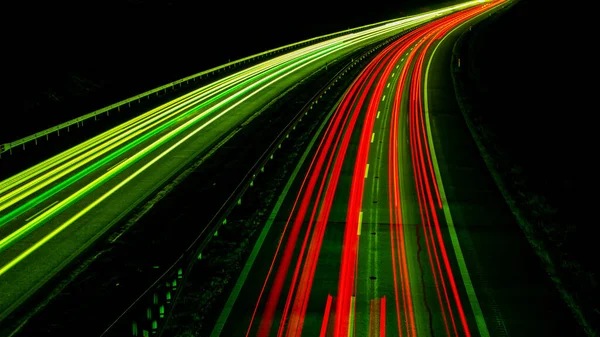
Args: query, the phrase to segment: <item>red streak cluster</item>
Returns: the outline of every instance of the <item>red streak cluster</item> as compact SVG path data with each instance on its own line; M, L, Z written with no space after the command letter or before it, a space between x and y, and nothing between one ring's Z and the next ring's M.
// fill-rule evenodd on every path
M368 160L373 129L385 88L392 72L402 56L408 53L400 74L393 98L389 134L388 191L395 307L394 319L398 336L417 336L413 297L410 283L401 206L399 175L400 171L399 145L402 140L399 131L400 121L408 121L410 156L427 251L442 317L447 335L471 335L444 243L438 214L442 205L432 164L425 124L422 98L423 66L427 52L433 43L459 24L484 11L482 5L447 16L425 25L405 35L387 47L372 60L355 80L332 115L308 168L285 226L255 307L246 336L254 332L259 337L277 336L298 337L302 334L318 260L344 161L358 119L363 118L359 144L354 165L346 217L337 290L331 289L335 296L327 296L320 337L347 337L355 325L349 320L355 316L352 298L356 295L358 264L358 245L360 237L357 233L363 201L366 165ZM380 337L386 335L386 296L371 300L371 315L369 331L376 331ZM258 327L252 327L260 311ZM407 111L408 115L404 118L400 111ZM283 300L284 288L288 292ZM373 320L375 314L379 320Z

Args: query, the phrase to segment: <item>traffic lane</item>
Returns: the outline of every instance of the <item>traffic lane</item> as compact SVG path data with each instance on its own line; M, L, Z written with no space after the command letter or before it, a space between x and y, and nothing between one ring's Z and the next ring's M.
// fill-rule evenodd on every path
M324 317L324 312L327 296L331 295L337 297L340 269L341 255L344 249L350 249L343 246L345 231L347 226L351 226L356 233L357 224L347 224L348 204L352 186L352 182L356 174L355 167L361 135L367 111L368 99L361 106L356 105L347 107L348 113L358 116L352 133L344 159L336 189L321 252L314 280L315 285L329 285L328 287L318 286L313 287L311 294L311 302L305 323L305 330L308 335L315 335L319 333ZM368 323L364 324L369 314L369 305L364 305L365 298L355 294L354 298L356 306L354 311L357 315L350 321L355 322L360 326L355 326L358 330L368 328ZM362 87L356 95L360 96L364 94L368 96L372 88ZM380 73L371 73L366 81L375 80L380 77ZM333 324L333 318L336 314L334 308L329 317L329 324ZM357 254L361 254L360 247ZM336 161L341 159L336 157Z
M423 230L412 162L412 154L409 140L410 132L408 102L410 82L410 76L407 76L401 95L398 129L398 172L394 172L398 175L402 228L405 240L405 249L409 283L414 315L415 330L418 336L425 336L434 335L439 331L441 326L438 320L440 316L436 293L436 289L425 243L423 239ZM413 64L407 64L406 60L410 50L401 57L402 66L398 68L397 72L402 71L402 67L408 67L412 70ZM400 83L399 73L394 76L396 84L395 91L399 90Z
M250 325L253 312L256 306L266 278L270 270L271 270L270 280L267 284L262 295L262 301L258 309L252 325L255 332L260 320L266 299L281 258L282 251L280 250L277 260L271 269L271 264L279 243L282 240L282 245L280 249L284 248L287 236L282 239L281 237L295 202L299 195L301 185L317 147L315 142L315 146L311 149L296 178L292 183L290 188L279 210L275 216L271 229L267 234L255 261L250 270L247 278L242 286L238 297L230 313L220 336L245 336ZM299 235L304 236L307 222L306 220ZM286 232L289 233L290 229L289 227ZM328 249L324 244L323 248Z
M464 29L468 29L468 25L456 31L439 47L431 63L429 86L429 111L434 142L446 193L465 259L471 273L474 286L492 335L515 335L574 336L578 335L575 323L541 265L489 173L468 129L456 101L448 60L455 40Z
M357 47L355 46L351 46L353 47L349 47L352 48ZM344 47L344 49L348 49L348 47ZM362 45L357 45L359 47ZM235 90L234 93L235 95Z
M297 54L297 52L293 52L295 53L290 53L293 54ZM272 59L271 61L267 62L268 63L272 63ZM244 72L240 72L240 73L244 73L247 71L242 71ZM314 47L310 47L313 48L314 50ZM352 40L351 38L350 40Z
M343 236L345 222L349 187L341 184L336 191L332 209L324 236L315 273L309 304L304 323L303 333L309 335L319 332L328 295L336 293ZM272 236L277 227L273 227L269 235L274 239L267 239L260 252L257 261L266 261L263 265L254 264L249 277L242 288L241 294L229 317L229 322L242 320L249 323L252 316L251 307L253 311L275 252L275 244L279 242L282 229ZM306 232L307 220L305 220L299 236L299 241L294 248L294 258L286 276L286 282L281 294L273 324L272 332L278 328L287 295L287 293L302 241ZM308 165L307 161L284 202L284 206L276 216L283 220L274 224L284 226L298 194L299 183L307 171ZM279 267L279 260L284 252L280 251L278 259L271 272L270 280L266 287L251 330L256 331L263 313L266 299L269 295L274 277ZM226 336L233 335L243 335L248 328L247 324L234 325L228 322L220 335ZM352 163L345 161L345 165L342 169L341 177L352 175ZM269 251L265 250L267 242L275 243ZM282 241L282 246L287 244L287 235ZM346 188L346 193L339 191ZM313 158L314 150L309 157ZM321 180L323 176L323 170L320 175ZM288 228L288 233L292 229Z
M44 226L44 228L48 229L51 227L49 226ZM68 242L72 244L73 240L69 240ZM83 239L80 237L77 238L81 241ZM122 204L129 204L126 202L122 202ZM96 192L100 191L102 190L96 190ZM88 230L86 230L86 232L91 232ZM65 216L63 215L68 214L66 213L62 215ZM102 213L105 214L106 214L106 212ZM60 260L65 261L67 260L62 260L62 259ZM57 250L56 250L57 252L59 251ZM73 229L75 228L70 228ZM48 269L50 268L45 268ZM20 287L23 288L25 287ZM18 246L17 247L18 249Z
M319 314L319 310L312 310L311 311L309 307L309 313L307 319L307 327L315 326L315 327L319 324L310 324L310 322L314 320L314 323L317 323L323 319ZM332 213L332 217L334 217L336 213L345 219L347 209L347 205L337 212L338 208L334 206L334 210ZM317 278L322 274L317 272L315 283L322 284L322 282L319 282ZM313 293L310 297L321 298L327 298L323 296L318 296ZM335 244L331 244L331 245L326 242L324 245L330 248L335 246ZM335 220L331 220L331 217L329 222L335 224L339 224L340 222ZM338 233L338 239L344 235L342 233ZM325 276L324 279L331 279L331 276ZM342 178L342 181L345 176L343 171ZM343 182L339 182L341 186L344 186ZM321 256L320 263L323 259L323 256ZM331 271L331 268L328 268L327 271ZM319 303L318 299L317 301L312 303ZM343 201L340 205L344 205ZM325 274L332 274L330 272ZM320 309L319 307L314 309ZM352 150L349 151L352 152ZM331 233L331 231L328 232ZM339 240L338 243L339 246Z
M389 330L397 326L393 263L391 243L389 198L388 194L389 178L388 172L389 166L389 124L392 99L385 101L384 106L379 106L380 113L376 116L372 137L371 148L369 155L369 169L366 175L365 189L362 209L363 214L359 240L356 300L356 336L369 336L371 326L379 326L377 318L380 313L380 306L374 307L374 312L371 312L371 303L386 297L386 314L384 319Z
M320 60L312 64L309 64L298 72L292 73L291 77L280 80L276 83L269 85L264 91L276 91L273 89L278 88L282 91L288 88L288 86L297 82L304 77L304 74L309 73L321 67L323 62L330 63L341 55L336 54L345 53L344 51L337 51L325 60ZM154 139L167 132L173 129L178 125L196 116L196 114L186 117L176 117L179 119L179 123L174 126L169 128L160 134L154 137ZM48 205L47 202L39 207L36 207L26 214L27 216L35 214ZM217 104L221 104L225 99L221 99L210 104L203 108L203 111L213 108ZM236 103L233 102L222 106L224 109ZM10 228L3 228L1 233L10 232ZM83 166L80 171L93 164L91 162L90 164ZM267 93L267 95L272 94L275 98L278 93ZM70 176L75 175L77 171L70 174ZM39 191L37 195L41 194L44 191ZM355 47L357 48L362 47L362 44ZM52 188L51 186L47 186L46 189ZM235 92L229 96L236 95ZM66 175L64 179L69 178ZM140 144L139 148L141 148ZM115 162L119 162L115 160Z
M166 133L175 129L179 125L175 125L167 129L161 133L149 138L146 142L140 144L132 148L128 151L115 158L88 174L84 176L76 182L68 186L28 211L23 213L12 221L0 228L0 238L3 238L22 226L31 219L55 203L61 201L84 186L90 183L105 173L116 165L127 159L153 142L157 140ZM96 160L87 164L75 171L67 175L63 179L65 180L73 177L81 171L90 168L108 155L106 154ZM31 195L31 199L44 193L48 193L56 185L60 184L64 180L60 180ZM16 205L7 211L13 210L28 200L26 200Z
M178 105L183 98L189 98L192 94L197 97L193 99L187 99L188 102L197 101L200 96L206 97L202 101L207 101L209 97L208 96L216 96L216 94L226 94L222 91L229 88L226 87L231 87L236 84L239 84L239 78L244 77L237 75L244 73L249 73L250 70L244 70L232 75L227 78L223 79L217 81L212 84L207 85L195 91L190 94L184 95L181 99L175 100L165 104L165 105L172 104L172 102L177 102ZM57 159L53 162L59 161L58 157L63 157L63 154L68 153L73 151L66 151L52 159ZM21 176L25 173L34 174L33 170L29 169L29 170L24 171L24 173L16 175L15 177ZM155 110L152 115L148 116L149 114L147 113L143 115L146 120L153 115L159 115ZM215 91L210 95L206 96L206 92L208 89L212 89L209 91ZM8 179L0 184L0 185L4 186L6 182L7 183L13 179ZM35 168L37 169L40 168L40 171L44 169L39 167L44 165L36 165ZM142 116L133 119L139 122ZM229 84L224 87L223 82L229 82ZM252 70L254 74L257 74L257 69ZM217 84L220 84L217 86L222 88L216 91L216 89ZM94 139L97 141L100 141L96 138L99 138L99 136ZM128 122L121 125L130 124ZM264 63L273 63L271 61ZM204 92L201 96L198 94ZM230 80L235 78L235 81ZM237 93L237 90L232 91ZM244 75L246 78L247 80L247 75ZM236 81L238 83L232 83ZM27 177L23 178L27 180ZM259 77L258 75L254 77ZM252 67L255 68L257 67Z
M392 67L392 71L387 78L379 77L378 81L383 83L384 87L376 116L369 159L370 164L366 179L370 182L371 188L366 185L363 205L364 209L363 220L376 216L376 221L372 223L363 223L363 232L360 239L358 276L364 290L360 295L367 297L362 300L364 308L356 314L358 319L362 316L362 328L357 327L357 334L367 335L371 324L377 325L376 319L380 308L374 308L375 312L370 313L370 307L371 301L386 297L385 309L386 315L385 319L388 333L395 335L398 328L398 317L403 321L404 315L402 297L401 280L398 267L402 264L398 259L401 255L397 249L393 249L391 244L390 211L389 189L391 188L390 173L390 142L400 140L391 138L390 130L392 121L393 98L398 85L398 76L401 69L404 65L404 59L400 59ZM367 260L367 268L361 268L361 261ZM397 274L395 278L393 264L395 260Z
M134 207L137 203L150 194L155 187L168 179L169 175L176 171L188 160L193 158L195 154L185 155L185 149L181 149L178 156L169 157L160 162L160 170L147 170L130 183L134 188L126 188L108 198L99 205L29 256L19 263L0 278L0 288L5 295L0 303L0 308L7 308L9 304L20 301L22 295L27 296L30 288L36 288L46 281L48 275L52 275L78 254L78 252L86 246ZM81 208L71 207L49 222L1 254L3 265L59 226L80 210ZM88 204L108 190L113 185L107 184L100 187L80 201L84 204ZM136 168L129 168L122 175L130 174Z
M418 137L414 129L410 130L408 102L410 97L412 77L416 76L414 67L419 56L423 51L422 47L416 50L412 46L408 53L413 50L415 57L409 67L409 71L402 98L403 130L400 134L401 150L400 159L403 163L401 171L401 194L404 226L407 243L407 253L413 298L415 321L418 334L446 334L455 327L461 330L460 318L451 289L450 277L451 273L456 281L458 295L471 333L476 332L475 317L472 311L453 249L452 241L442 211L436 208L437 215L442 236L441 238L450 264L450 274L443 266L442 250L437 241L437 234L429 234L430 231L422 218L421 202L424 208L429 208L425 199L420 202L416 188L415 171L414 166L419 164L415 163L411 152L416 151L409 142L411 137ZM423 174L430 175L429 171ZM411 132L416 134L411 136Z
M337 295L342 255L344 248L343 244L346 226L349 226L347 219L348 205L358 148L360 141L360 131L364 122L365 111L356 112L353 106L348 113L359 114L344 157L331 208L323 238L321 249L315 271L308 307L306 311L302 336L319 336L324 316L328 296L332 295L334 304ZM329 318L329 324L333 324L336 313L333 305ZM333 162L340 160L338 146L336 157ZM348 132L346 123L342 135ZM328 185L325 189L332 189L333 185Z
M339 149L342 139L334 149L335 155L331 163L327 178L327 182L323 190L322 199L326 191L335 188L335 192L318 256L318 260L313 277L308 303L304 316L302 335L309 336L319 336L324 316L327 300L329 295L333 296L337 293L344 234L346 223L347 208L350 191L350 183L352 179L359 137L359 133L353 133L341 167L339 179L336 185L331 181L333 166L336 161L341 160ZM295 256L286 279L286 284L279 302L273 326L276 331L280 324L280 320L289 289L289 284L297 261ZM304 228L296 247L298 253L306 229ZM354 130L359 130L362 123L360 116ZM340 135L346 133L348 128L346 123ZM320 179L324 178L325 167L319 174ZM304 267L304 262L300 269L301 273ZM315 231L314 224L311 231ZM319 187L315 191L315 197ZM304 254L305 260L308 254ZM296 292L292 300L295 300ZM322 203L323 199L318 201ZM305 221L305 225L309 222Z
M458 300L461 306L467 328L471 334L485 333L486 329L477 325L475 310L480 306L477 300L476 291L474 296L469 297L467 292L470 287L468 282L470 278L469 268L461 270L458 259L463 256L456 253L455 249L462 250L460 241L454 241L451 232L454 233L454 228L450 228L451 224L445 216L445 210L435 205L435 210L441 234L441 243L446 251L450 272L446 271L445 263L441 246L437 247L437 257L433 258L435 265L444 276L441 278L438 273L437 279L439 292L437 296L441 297L444 304L440 305L438 300L437 310L439 317L433 317L438 319L438 333L443 333L447 329L451 331L456 328L464 333L464 327L454 294L458 294ZM424 46L417 52L421 55L425 54L419 75L421 79L420 87L421 93L420 100L424 101L423 92L424 88L423 84L427 65L428 57L435 46L430 46L426 51ZM423 132L426 133L426 112L424 108L421 113ZM431 186L433 194L437 194L443 182L438 180L436 185ZM456 293L454 293L450 276L454 279L456 287ZM423 143L427 144L429 136L424 135ZM448 324L447 328L443 320L444 311ZM425 174L436 176L433 171L428 173L426 169ZM429 160L433 161L433 154L429 154ZM433 132L432 139L438 136ZM452 207L447 206L451 212ZM438 197L434 196L434 201Z
M282 80L265 87L265 89L259 92L262 95L253 96L242 104L222 116L210 125L210 134L218 133L220 137L227 132L229 127L240 123L264 106L271 100L295 85L308 74L318 69L318 65L311 65L297 72L292 74ZM109 168L113 165L130 157L137 152L182 124L190 120L195 116L190 116L180 120L178 124L170 127L139 145L115 159L110 163L104 166ZM63 190L61 195L69 195L99 176L106 172L100 169L86 176L76 184L72 185L65 190ZM53 202L61 198L53 198L54 201L48 200L44 203L21 216L20 220L23 221L46 207ZM2 227L2 233L8 233L24 224L15 221L9 226ZM222 111L217 111L201 121L192 128L201 127ZM197 138L201 139L212 140L211 136L207 136L205 129L198 134ZM224 123L218 121L225 121L234 118L239 120L233 123ZM223 107L225 109L231 109L233 102ZM183 133L175 139L179 139L184 137ZM189 132L193 129L191 129L185 132ZM206 145L201 144L203 148Z
M350 184L352 178L354 173L353 169L354 167L352 158L355 157L356 150L358 146L358 138L359 134L356 134L351 142L341 175L332 210L328 224L328 230L326 231L314 281L314 284L319 286L314 286L311 293L311 298L303 331L308 334L318 334L323 317L324 308L328 294L335 293L337 287L337 280L339 276L339 264L342 247L343 236L347 211L347 206ZM360 129L362 122L357 123L356 129ZM230 330L225 329L225 333L231 336ZM323 285L328 283L329 287L323 287Z
M255 96L256 99L247 101L247 105L234 110L218 119L208 128L204 129L201 135L182 144L174 153L155 164L160 170L147 170L127 184L136 188L124 188L104 201L79 220L10 270L0 278L0 287L5 295L0 302L0 309L9 308L11 303L19 302L22 294L27 294L29 287L37 287L47 279L46 275L53 274L76 255L68 253L90 244L92 239L115 223L115 219L123 216L139 202L149 195L156 186L164 182L199 153L208 149L222 136L245 120L249 115L266 104L268 100ZM3 265L41 239L119 182L119 177L125 177L151 160L152 156L147 156L108 182L97 189L44 225L2 253L1 258ZM268 96L279 92L285 87L273 85L266 90ZM180 135L161 148L165 148L184 136ZM81 183L89 183L93 177L87 177ZM44 265L35 266L38 258ZM73 191L67 190L64 197L68 196ZM57 199L63 199L61 194Z
M302 74L307 74L307 71L301 71L306 69L301 69L298 75L294 74L295 78L293 78L285 83L282 84L280 80L279 82L272 85L267 88L269 90L264 90L267 95L274 94L267 91L274 92L276 88L284 90L283 86L285 86L288 84L292 84L298 81L300 77L305 76ZM191 116L179 118L179 123L172 127L170 127L160 134L154 137L151 140L157 139L160 136L189 120L193 117L195 117L199 114L192 114ZM216 104L222 104L226 99L222 99L215 103L209 104L202 109L203 112L209 109L214 109ZM223 105L223 108L227 108L233 104L231 103ZM91 165L92 164L86 165L79 169L82 170ZM72 172L71 176L75 174L77 172ZM307 68L309 72L313 69ZM255 101L254 97L251 98ZM138 148L142 148L140 145ZM50 186L46 187L50 189ZM191 108L185 109L190 110ZM145 144L150 143L149 141ZM30 213L35 213L34 211Z
M399 136L399 162L400 208L402 212L402 227L405 239L405 246L410 288L410 295L412 299L416 330L418 335L428 336L433 335L440 329L440 325L436 324L433 332L432 330L434 318L437 322L439 314L434 317L435 311L439 306L436 296L436 289L425 243L423 239L423 229L413 171L410 146L407 141L409 136L408 123L408 109L402 109Z
M63 200L80 189L106 173L108 169L126 159L133 157L134 154L148 146L179 126L180 124L173 126L150 138L145 142L138 145L108 163L82 178L73 184L54 195L36 208L23 214L19 218L3 227L2 230L3 234L8 234L23 225L28 218L39 212L52 203ZM231 120L230 116L224 116L211 125L212 129L205 129L199 132L191 141L195 141L198 154L213 145L227 132L227 128L233 127L241 121ZM204 125L210 119L205 119L176 137L128 168L125 172L121 173L104 184L111 187L120 181L119 177L126 177L136 169L141 167L147 163L156 155L181 139L195 129ZM192 147L191 149L183 149L179 156L192 157L196 155L195 151ZM80 202L79 205L85 205L88 203ZM247 116L240 116L241 119ZM79 208L75 205L75 209Z
M87 304L89 310L100 307L110 306L113 310L96 315L97 320L105 320L107 325L115 319L114 312L119 312L119 307L123 310L136 298L144 283L137 280L152 280L160 276L160 271L173 262L173 258L164 254L177 249L178 242L186 242L188 237L195 237L201 224L209 221L212 215L211 209L216 209L225 201L237 183L241 179L264 149L256 144L267 144L281 129L287 122L285 116L278 115L276 110L272 107L243 129L224 146L186 178L185 184L181 184L157 203L138 223L127 232L122 232L128 225L118 226L111 234L108 240L102 239L95 250L101 249L107 253L100 255L99 261L92 262L90 266L100 276L104 274L104 270L111 270L111 273L93 280L77 277L69 287L69 292L81 290L80 300ZM297 106L286 111L298 111L304 101L312 96L308 93L300 93L283 99L277 106L289 103ZM84 317L74 311L68 321L75 319L75 325L82 327L93 323L94 319ZM77 306L70 297L60 296L54 306ZM196 269L219 267L217 265L205 265L209 261L203 258L208 254L204 254ZM206 318L206 328L212 327L210 323L220 312L214 309ZM270 180L271 170L267 167L267 175L255 182L259 185L265 184L261 180ZM108 291L104 296L92 292L100 286ZM54 314L47 313L43 319L48 324L52 323ZM276 167L287 156L275 154ZM319 118L318 114L309 113L307 119ZM126 259L120 258L111 263L111 257L126 256ZM317 76L326 81L327 74L321 74ZM108 243L123 233L113 244ZM223 177L225 170L232 171ZM226 228L224 233L218 232L228 237ZM217 309L223 303L215 303ZM285 141L284 147L292 146ZM149 238L141 241L142 236ZM148 228L154 228L150 233Z
M173 130L183 123L179 123L148 139L144 142L132 148L127 152L113 159L102 166L98 167L95 171L85 176L76 183L75 183L60 192L64 195L68 195L79 189L82 186L92 181L99 176L105 174L107 170L141 150L167 133ZM48 199L46 201L22 215L17 219L6 225L2 229L3 236L12 231L11 227L20 226L29 217L37 213L51 203L53 199ZM83 170L88 169L93 165L97 164L101 160L107 157L107 154L97 158L97 160L87 164L65 176L64 180L69 179ZM56 185L60 183L63 180L59 180L51 185L47 186L42 190L32 195L31 198L38 196L42 193L46 193ZM207 121L201 121L197 124L200 126ZM57 195L56 193L52 198L56 199ZM127 142L123 145L129 145ZM115 151L109 153L117 152ZM13 208L17 206L16 204Z
M109 148L114 148L120 144L129 144L131 140L140 138L141 129L148 130L152 130L157 129L156 124L163 125L170 121L176 122L179 118L180 113L190 110L179 104L180 108L175 112L169 110L173 109L159 109L171 112L165 117L166 112L162 112L163 116L155 119L160 121L150 121L149 116L141 116L134 119L137 120L141 117L149 122L134 128L129 126L125 127L129 122L122 124L96 137L62 153L24 172L29 174L29 178L25 177L18 185L22 193L15 197L15 188L10 188L13 192L10 202L14 202L16 198L21 198L26 195L30 195L31 198L37 195L33 190L40 188L43 184L50 188L59 183L61 179L66 179L87 168L92 164L85 164L91 161L103 152L109 151ZM12 178L7 180L2 183L8 183ZM37 182L41 184L33 185ZM7 198L7 193L3 195ZM69 174L67 171L74 172Z

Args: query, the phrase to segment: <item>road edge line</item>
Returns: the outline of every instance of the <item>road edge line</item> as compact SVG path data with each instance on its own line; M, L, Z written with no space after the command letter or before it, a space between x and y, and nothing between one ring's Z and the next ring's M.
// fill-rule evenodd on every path
M455 31L471 21L470 19L456 27L439 41L433 51L428 61L425 75L424 92L424 104L425 116L428 139L435 175L438 182L438 187L443 206L443 212L447 223L453 249L458 263L459 269L475 319L480 336L485 337L489 337L490 334L474 288L464 258L450 211L441 176L437 159L433 140L431 135L431 131L428 104L428 84L429 69L433 58L437 49L443 42L443 41Z

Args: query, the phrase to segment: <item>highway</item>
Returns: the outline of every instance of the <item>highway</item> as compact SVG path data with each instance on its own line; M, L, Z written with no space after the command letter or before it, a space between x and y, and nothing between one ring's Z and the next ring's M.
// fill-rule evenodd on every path
M362 48L396 35L405 30L418 26L435 18L476 4L472 2L438 11L410 17L370 29L322 42L275 58L223 78L152 110L5 180L0 183L0 321L4 318L90 245L199 155L227 137L231 130L250 118L264 106L304 78L336 59Z
M546 276L490 177L458 110L450 77L449 63L453 42L469 23L483 18L500 7L504 0L484 3L441 18L418 28L386 47L366 67L347 91L307 150L276 206L213 329L211 336L318 336L323 337L358 336L576 336L575 326Z

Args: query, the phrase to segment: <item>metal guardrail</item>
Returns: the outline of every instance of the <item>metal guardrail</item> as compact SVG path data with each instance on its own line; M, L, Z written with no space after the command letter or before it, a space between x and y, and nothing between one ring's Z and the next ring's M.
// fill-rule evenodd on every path
M126 105L130 106L131 103L142 99L161 92L171 88L174 89L178 85L186 84L197 79L202 79L202 77L249 62L278 53L285 52L301 47L319 42L336 37L353 33L380 25L400 20L401 19L392 19L355 28L349 29L312 38L273 49L243 58L218 66L172 82L129 98L60 124L17 140L8 143L0 144L0 154L11 150L20 146L24 148L26 143L33 141L37 142L38 138L46 137L55 132L60 136L60 130L67 128L73 125L83 124L84 121L98 116L104 113L108 114L115 109L119 111L122 106ZM402 20L411 17L403 17Z
M117 327L130 330L130 336L160 336L172 312L173 307L181 292L178 288L184 283L196 261L202 259L202 252L221 227L227 223L227 218L237 205L241 204L243 196L247 190L254 186L254 181L259 174L263 172L269 161L273 159L275 153L292 132L313 107L351 68L359 64L371 53L395 40L398 36L414 29L414 27L405 30L401 33L388 38L371 48L360 56L355 58L344 67L305 104L269 146L218 210L205 228L192 243L172 265L149 287L103 332L102 336L125 335L126 331L116 331ZM132 324L125 327L122 319L127 319Z

